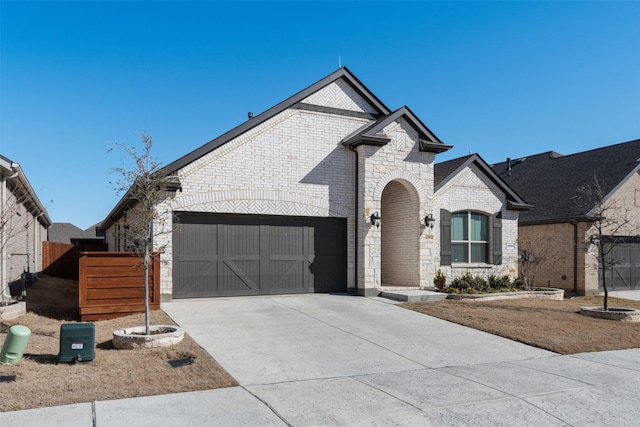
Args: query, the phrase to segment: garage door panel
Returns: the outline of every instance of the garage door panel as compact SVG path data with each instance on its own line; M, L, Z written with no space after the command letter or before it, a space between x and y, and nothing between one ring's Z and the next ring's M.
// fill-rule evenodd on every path
M640 243L633 242L627 243L618 243L610 249L609 258L606 275L609 290L619 291L628 290L640 290Z
M259 257L260 249L260 227L253 225L218 225L224 234L224 238L220 240L222 247L221 249L225 256L244 255Z
M299 228L279 226L271 226L269 229L270 256L284 255L301 254L304 252L304 228Z
M186 261L181 263L182 267L177 276L178 281L183 284L180 292L186 296L201 296L208 295L210 291L217 288L217 283L216 264L208 261Z
M311 264L309 268L313 275L314 279L314 287L317 292L334 292L333 283L333 277L335 277L335 270L346 269L346 261L344 258L334 255L325 255L323 256L317 256Z
M260 277L259 272L259 260L225 260L223 264L223 271L219 278L223 290L244 291L248 294L258 294Z
M294 290L298 288L304 288L305 278L305 264L302 259L295 261L270 261L271 273L267 276L271 282L269 286L271 290L280 291L279 293L283 293L287 290Z
M175 232L173 249L174 269L173 297L177 298L207 296L258 295L317 292L346 292L346 220L341 218L270 217L262 216L184 213L178 213L181 231Z

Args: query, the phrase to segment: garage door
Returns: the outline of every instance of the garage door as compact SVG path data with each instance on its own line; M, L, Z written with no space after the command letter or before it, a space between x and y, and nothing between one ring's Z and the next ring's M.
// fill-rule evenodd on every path
M179 213L176 218L179 224L173 236L173 298L180 298L327 292L346 292L346 219L340 218L279 217L271 216Z
M608 266L607 278L608 290L618 291L629 290L640 290L640 243L635 241L637 239L627 238L624 243L619 243L611 248L610 257L611 266Z

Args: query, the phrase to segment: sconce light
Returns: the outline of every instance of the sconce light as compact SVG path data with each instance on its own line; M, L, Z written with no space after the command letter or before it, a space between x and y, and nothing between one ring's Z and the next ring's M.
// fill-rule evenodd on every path
M424 220L425 226L426 226L432 229L434 226L434 222L436 221L432 214L429 214L425 216Z
M371 224L374 225L379 228L380 224L381 216L380 218L379 211L378 213L377 211L370 215Z

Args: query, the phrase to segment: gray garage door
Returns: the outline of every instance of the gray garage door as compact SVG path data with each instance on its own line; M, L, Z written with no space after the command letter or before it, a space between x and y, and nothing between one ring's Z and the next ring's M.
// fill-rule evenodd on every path
M640 243L633 240L637 239L629 238L623 243L619 243L614 246L611 251L612 268L607 272L608 283L608 290L620 291L627 290L640 290ZM600 284L601 289L603 284Z
M173 298L179 298L326 292L346 292L346 219L340 218L279 217L271 216L180 213L176 216L179 224L173 236Z

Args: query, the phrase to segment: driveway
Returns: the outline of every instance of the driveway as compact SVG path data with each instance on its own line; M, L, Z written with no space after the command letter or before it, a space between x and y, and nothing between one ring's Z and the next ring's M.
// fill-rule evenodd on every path
M227 413L225 420L231 424L246 417L246 411L267 409L272 416L262 419L278 425L559 425L636 425L640 415L637 398L640 393L640 350L632 350L563 356L403 309L381 300L342 295L318 294L289 296L221 298L164 303L162 308L242 384L234 392L246 400L237 414Z

